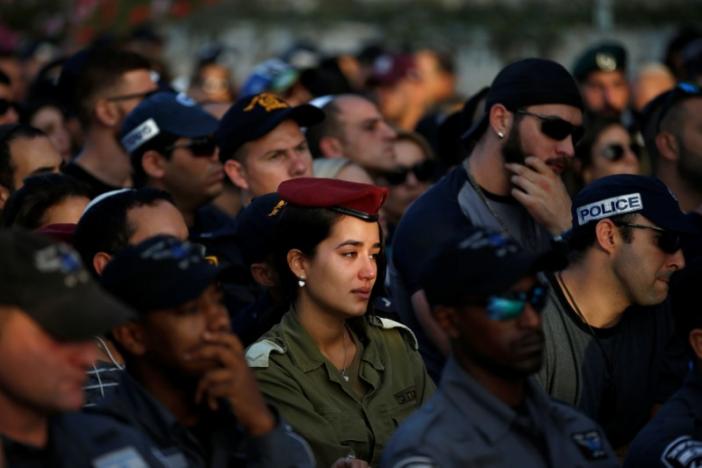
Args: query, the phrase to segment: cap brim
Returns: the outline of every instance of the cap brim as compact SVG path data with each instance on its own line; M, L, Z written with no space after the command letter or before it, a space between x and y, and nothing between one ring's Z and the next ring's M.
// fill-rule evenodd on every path
M58 339L66 341L83 341L106 332L119 325L135 317L134 312L129 308L111 296L95 283L91 281L80 288L76 288L61 296L39 301L30 313L45 330Z
M188 120L188 124L179 128L176 135L180 137L191 138L214 135L218 127L219 123L217 119L203 111L201 115L197 118L192 118Z
M485 113L478 122L477 122L468 130L462 135L461 139L466 147L469 148L482 136L486 129L488 125L488 115L489 114Z
M543 272L550 272L562 270L567 264L567 259L563 252L557 249L551 249L539 254L533 254L524 252L510 259L510 264L509 268L504 268L498 278L494 278L488 283L492 286L489 291L483 291L483 293L489 295L502 293L508 290L521 279L525 277Z

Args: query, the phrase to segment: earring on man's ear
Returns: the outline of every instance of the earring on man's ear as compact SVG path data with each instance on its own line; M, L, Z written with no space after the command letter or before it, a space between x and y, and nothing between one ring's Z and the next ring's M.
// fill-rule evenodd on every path
M504 133L500 131L497 131L497 135L500 140L502 140L504 137Z
M306 279L304 277L300 277L298 280L298 285L301 289L302 288L304 287L306 283Z

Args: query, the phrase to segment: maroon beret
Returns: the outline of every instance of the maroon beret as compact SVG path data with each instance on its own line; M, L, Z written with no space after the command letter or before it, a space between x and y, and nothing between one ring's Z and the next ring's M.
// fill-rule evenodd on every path
M76 227L76 224L70 223L56 223L54 224L50 224L36 229L36 232L43 234L55 240L61 241L69 244L73 244L73 238Z
M279 186L277 191L281 198L292 205L313 208L328 208L341 213L369 221L374 221L378 219L378 212L388 194L388 189L371 185L335 179L302 177L284 181Z

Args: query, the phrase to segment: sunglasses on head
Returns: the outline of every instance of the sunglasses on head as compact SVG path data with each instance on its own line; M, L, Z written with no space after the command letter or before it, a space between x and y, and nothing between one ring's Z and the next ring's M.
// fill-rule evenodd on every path
M656 132L660 132L660 125L663 119L671 108L680 100L692 96L698 96L702 97L702 89L697 84L688 82L679 82L668 95L661 104L656 123Z
M618 226L623 226L631 228L652 230L658 233L656 240L659 249L665 253L669 254L673 254L681 249L681 237L679 233L663 229L658 227L639 224L627 223L623 223L614 223Z
M393 186L404 184L407 177L410 172L414 174L418 181L423 182L431 181L435 177L436 169L436 165L433 160L428 160L410 167L398 169L394 171L386 173L384 175L389 184Z
M5 99L0 99L0 115L4 115L10 108L17 108L17 106L15 102Z
M626 152L625 145L617 143L613 143L604 147L601 153L602 156L609 161L616 162L620 160L625 156ZM632 143L628 145L633 154L639 159L640 158L641 148L638 144Z
M217 149L217 145L214 138L210 136L206 137L194 138L185 143L174 144L165 148L169 153L178 148L188 149L195 157L209 157L213 155Z
M502 321L517 318L523 313L528 302L537 312L541 312L546 303L548 288L547 284L538 283L528 291L519 291L509 292L499 295L490 296L487 300L486 310L489 318L492 320Z
M577 126L559 117L553 116L545 116L522 110L516 110L517 114L530 116L539 119L541 122L541 132L545 135L555 140L560 141L564 140L570 135L574 146L582 139L584 133L584 126Z

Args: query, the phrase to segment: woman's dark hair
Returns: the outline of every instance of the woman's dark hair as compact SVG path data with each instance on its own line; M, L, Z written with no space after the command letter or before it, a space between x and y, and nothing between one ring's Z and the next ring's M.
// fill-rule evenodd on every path
M595 144L600 135L607 129L613 125L617 125L625 129L624 125L617 118L605 117L594 117L586 123L586 132L582 139L575 148L575 157L581 161L582 168L585 168L591 165L592 161L592 151Z
M279 277L280 289L291 304L296 299L298 290L298 279L290 270L287 260L287 253L293 249L299 249L306 257L314 257L318 245L329 236L334 225L345 215L325 208L305 208L287 204L280 214L281 217L275 228L273 251L274 265ZM378 271L376 281L372 293L371 304L374 297L382 293L383 289L385 266L386 265L382 247L377 263ZM377 222L382 246L383 240L382 230Z
M31 176L25 179L23 186L11 195L6 204L3 213L2 224L7 227L12 226L20 226L30 230L38 229L42 224L42 220L49 209L69 197L83 197L90 198L89 188L79 181L67 175L59 173L45 173Z
M596 238L596 234L595 229L598 222L591 222L583 227L579 227L571 231L567 238L568 250L568 259L569 263L577 263L584 255L587 249L594 245ZM620 231L622 238L625 243L630 243L632 240L632 229L624 224L632 223L637 213L628 213L626 214L616 215L609 218L615 224L620 225Z

